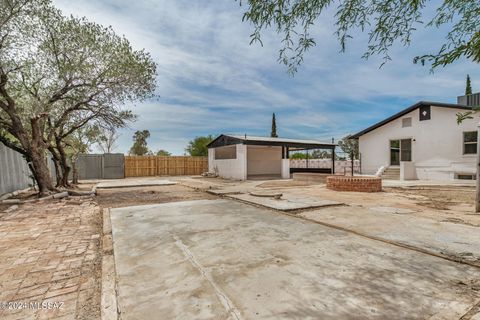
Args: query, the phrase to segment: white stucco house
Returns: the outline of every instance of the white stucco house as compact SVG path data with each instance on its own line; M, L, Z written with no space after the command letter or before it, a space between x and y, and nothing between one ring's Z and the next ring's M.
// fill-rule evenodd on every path
M333 158L333 151L336 145L332 143L325 143L314 140L305 140L239 135L221 134L208 145L208 156L209 172L215 173L224 178L237 180L258 179L276 179L278 178L289 179L293 169L290 169L289 152L301 150L320 149L326 149L331 151L332 155L332 164L331 168L323 169L313 168L295 169L296 171L303 170L302 172L315 172L330 173L335 171Z
M477 149L477 128L480 118L464 120L461 124L457 124L457 113L472 110L471 105L479 105L480 94L458 97L458 104L421 101L384 120L377 123L359 132L351 137L358 139L361 161L361 170L363 174L376 174L384 172L395 178L395 173L401 180L410 180L414 179L431 180L475 179L476 170L475 165Z

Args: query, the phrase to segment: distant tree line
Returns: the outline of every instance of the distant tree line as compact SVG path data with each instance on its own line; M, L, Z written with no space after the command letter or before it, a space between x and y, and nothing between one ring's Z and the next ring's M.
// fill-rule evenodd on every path
M147 144L147 140L150 136L149 130L144 130L142 131L136 131L133 137L133 144L129 151L129 155L137 155L141 156L146 155L171 156L172 154L164 149L160 149L155 153L149 149ZM190 141L185 149L186 153L191 156L208 156L208 149L207 145L214 139L214 135L208 135L206 136L198 136Z

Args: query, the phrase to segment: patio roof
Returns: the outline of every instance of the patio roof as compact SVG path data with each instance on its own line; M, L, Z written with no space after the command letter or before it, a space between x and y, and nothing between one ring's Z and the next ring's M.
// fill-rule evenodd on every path
M293 139L283 138L264 137L260 136L240 135L221 134L209 144L208 143L208 148L213 148L237 144L255 145L268 146L280 146L295 149L327 149L331 150L335 148L337 144L331 143L327 143L316 140Z

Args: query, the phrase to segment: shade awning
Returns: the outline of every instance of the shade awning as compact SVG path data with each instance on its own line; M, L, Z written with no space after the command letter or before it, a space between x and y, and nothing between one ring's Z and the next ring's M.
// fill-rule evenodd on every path
M280 138L266 137L243 135L230 135L222 134L206 146L209 148L214 148L224 146L239 144L253 145L264 146L277 146L286 147L298 150L311 149L327 149L332 150L336 148L336 144L332 143L325 143L320 141L314 140L294 139Z

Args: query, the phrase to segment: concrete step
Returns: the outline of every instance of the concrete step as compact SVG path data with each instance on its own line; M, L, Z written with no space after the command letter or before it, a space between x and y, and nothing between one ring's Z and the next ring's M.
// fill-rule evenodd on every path
M383 173L381 178L383 179L392 180L399 180L400 178L400 168L392 167L388 167Z

